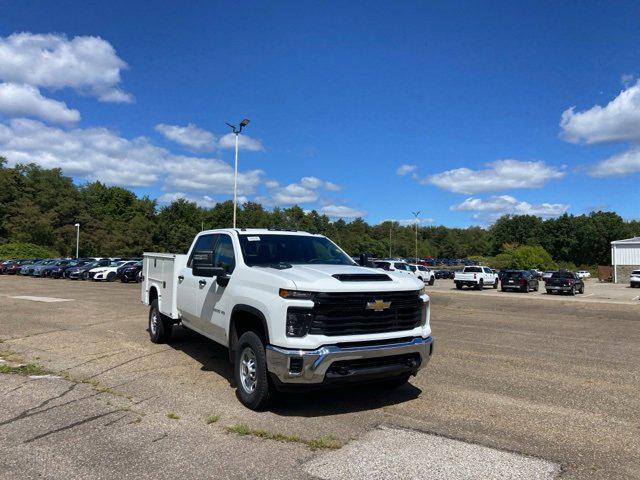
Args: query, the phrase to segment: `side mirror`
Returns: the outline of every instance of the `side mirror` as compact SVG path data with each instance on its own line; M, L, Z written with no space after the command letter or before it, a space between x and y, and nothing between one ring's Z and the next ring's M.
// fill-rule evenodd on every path
M213 251L197 251L193 253L192 261L193 275L204 277L217 277L226 275L225 269L221 267L213 267Z

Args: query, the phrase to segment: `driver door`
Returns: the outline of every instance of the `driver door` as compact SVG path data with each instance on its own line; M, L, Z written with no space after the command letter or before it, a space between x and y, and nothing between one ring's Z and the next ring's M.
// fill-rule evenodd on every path
M207 283L204 287L198 290L199 328L212 338L216 339L219 343L226 344L227 340L226 331L230 316L228 286L219 286L216 277L206 279ZM213 252L213 266L224 268L227 275L232 276L235 266L235 253L232 238L226 234L219 234Z

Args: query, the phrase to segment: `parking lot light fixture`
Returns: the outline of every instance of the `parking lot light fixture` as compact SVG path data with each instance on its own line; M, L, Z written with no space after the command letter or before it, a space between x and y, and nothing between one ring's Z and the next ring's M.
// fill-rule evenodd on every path
M419 224L418 216L420 215L421 211L416 211L418 212L411 212L414 216L415 220L415 260L416 266L418 263L418 222Z
M80 225L81 224L77 223L75 225L77 231L76 242L76 259L79 258L79 239Z
M245 118L240 122L239 127L237 127L229 123L225 123L232 129L232 131L235 135L235 151L234 174L234 182L233 193L234 197L233 204L233 228L236 228L237 208L237 185L238 163L239 136L244 127L248 125L250 121Z

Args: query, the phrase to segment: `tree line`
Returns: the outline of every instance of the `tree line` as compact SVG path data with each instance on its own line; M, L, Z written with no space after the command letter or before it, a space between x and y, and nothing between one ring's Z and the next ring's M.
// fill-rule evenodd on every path
M81 224L80 256L134 256L146 251L186 252L195 234L203 229L229 227L232 223L232 201L225 201L207 209L181 198L163 206L147 196L139 197L129 189L93 182L77 185L59 169L47 169L31 164L7 168L6 160L0 157L0 245L12 243L34 244L47 249L52 255L71 256L75 254L76 222ZM512 254L519 245L541 247L557 262L571 262L577 265L610 264L610 241L640 235L640 221L626 221L614 212L593 212L587 215L565 215L550 220L526 215L501 217L490 227L453 228L442 226L418 226L418 256L423 257L467 258L472 257L495 258L500 255ZM388 256L413 257L415 253L415 226L404 226L392 221L371 225L360 218L347 222L341 219L334 221L314 210L306 211L297 206L267 210L257 202L245 202L239 210L237 223L239 228L275 228L309 231L326 235L351 254L367 252L379 257Z

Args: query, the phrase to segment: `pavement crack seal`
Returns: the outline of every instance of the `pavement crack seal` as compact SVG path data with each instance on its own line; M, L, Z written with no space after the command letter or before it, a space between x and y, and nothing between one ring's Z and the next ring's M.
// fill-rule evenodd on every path
M336 450L344 446L336 438L330 435L321 437L316 439L307 439L294 435L290 435L257 429L252 428L245 424L242 423L234 425L229 425L224 427L228 433L234 433L241 436L251 436L264 439L288 443L296 443L305 445L313 451L323 449L332 450Z

